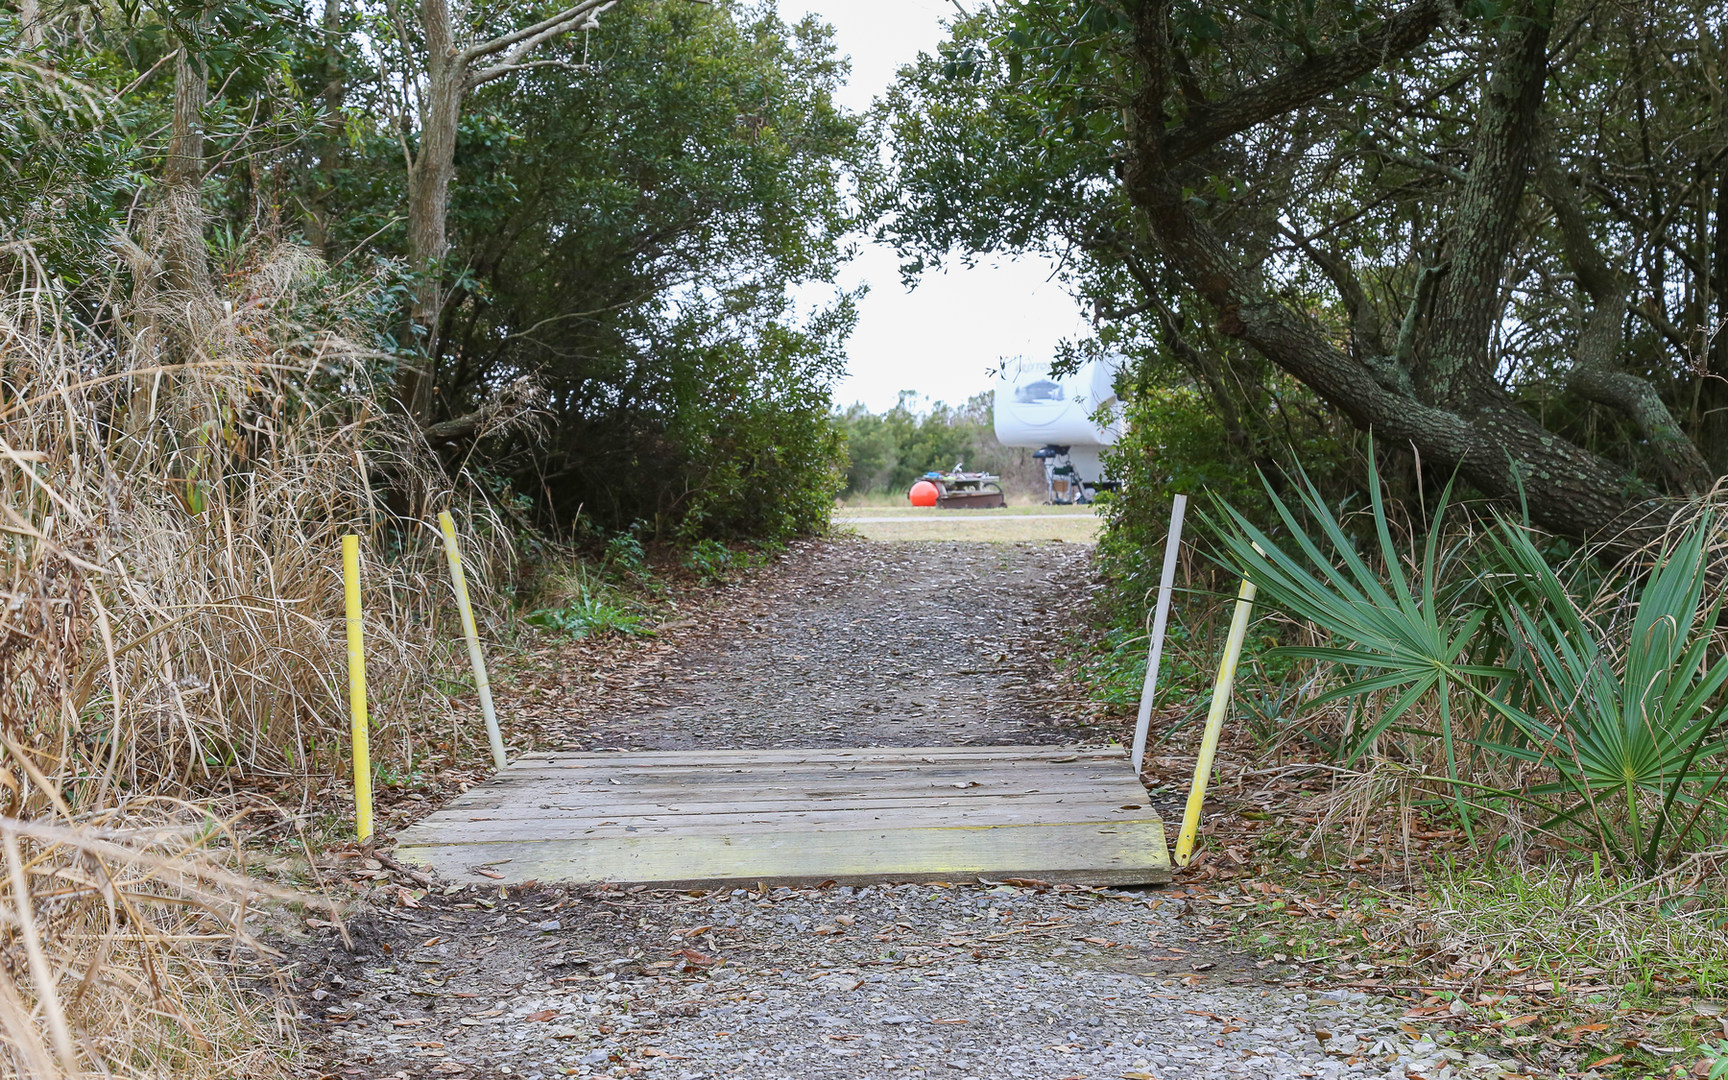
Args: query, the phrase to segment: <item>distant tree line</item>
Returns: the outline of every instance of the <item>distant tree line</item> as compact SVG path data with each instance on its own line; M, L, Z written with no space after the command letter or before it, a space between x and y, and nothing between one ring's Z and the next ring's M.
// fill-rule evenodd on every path
M985 471L1001 475L1011 500L1043 499L1045 491L1042 465L1032 457L1033 449L1003 447L995 438L992 416L993 390L970 397L964 405L952 406L939 402L920 412L916 391L902 391L894 408L874 414L861 404L854 404L836 418L845 439L847 462L844 494L905 494L913 483L927 471L948 471L961 462L968 471Z

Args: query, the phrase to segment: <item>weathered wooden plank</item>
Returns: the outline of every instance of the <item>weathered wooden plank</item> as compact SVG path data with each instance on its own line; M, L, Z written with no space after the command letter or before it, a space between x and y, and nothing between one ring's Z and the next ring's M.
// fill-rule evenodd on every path
M1112 810L1093 801L1067 803L1049 802L1030 804L986 800L965 804L947 804L892 808L868 806L831 809L809 808L767 812L742 808L729 812L575 815L535 819L456 815L427 822L402 833L401 842L488 843L515 840L583 839L603 835L650 834L710 835L788 830L816 832L971 825L1046 824L1144 820L1148 814L1143 804Z
M758 779L750 783L704 784L693 781L675 784L564 785L545 782L529 784L513 778L473 790L464 799L464 806L499 806L507 803L593 805L645 801L684 806L775 798L831 799L860 797L881 798L966 795L974 798L1038 794L1080 794L1140 790L1135 782L1103 777L1055 777L1012 773L1004 777L964 773L936 778L898 777Z
M599 798L614 796L653 798L688 793L712 801L723 801L770 789L790 791L829 792L924 793L934 791L1087 791L1110 787L1127 779L1103 774L1066 775L1006 769L983 772L960 772L925 775L778 776L765 774L746 776L721 775L710 778L683 778L675 782L607 783L584 784L552 779L527 778L509 775L473 790L491 796L533 791Z
M1009 758L982 762L822 763L715 763L710 765L674 764L657 769L641 768L610 770L584 767L580 769L521 762L513 764L500 776L506 779L618 785L751 782L758 777L780 778L931 777L977 777L981 775L1026 775L1101 778L1122 773L1121 762L1086 762L1062 763L1041 761L1019 762Z
M1117 749L1080 751L1070 747L914 747L861 749L542 755L524 759L402 834L398 855L419 859L457 880L499 880L474 869L492 863L505 880L615 881L686 887L742 882L867 881L1019 876L1110 884L1168 880L1169 870L1160 822L1146 808L1147 795Z
M517 800L462 802L427 817L422 824L479 819L544 821L653 816L686 816L713 813L752 813L774 815L790 812L862 809L899 810L952 807L957 808L985 806L1020 807L1022 816L1034 816L1047 806L1072 805L1136 810L1146 804L1144 789L1122 785L1113 788L1083 792L1006 792L982 798L959 792L901 795L885 798L866 792L848 798L768 797L712 802L689 800L641 800L621 794L616 801L542 802Z
M755 834L694 836L668 835L592 838L582 841L518 841L482 844L416 844L399 846L396 857L433 869L448 879L467 882L603 881L671 888L712 888L741 883L796 884L989 879L1024 877L1105 885L1148 884L1170 880L1170 870L1161 822L1149 821L806 832L788 830Z
M603 764L619 767L663 768L669 765L736 762L748 765L794 761L821 762L898 762L910 759L975 761L993 759L1091 761L1126 760L1126 753L1119 747L1084 748L1069 746L984 745L980 746L831 748L711 749L680 751L552 752L527 753L517 760L521 763L567 763L571 765Z
M964 791L995 794L1004 791L1094 791L1135 784L1134 779L1106 774L1069 776L1006 769L987 772L947 772L930 776L882 776L868 773L855 776L732 776L728 774L705 779L680 779L674 783L575 783L566 779L522 778L508 774L470 792L470 797L512 800L531 790L548 795L566 795L574 800L609 800L613 798L685 798L721 802L757 791L800 791L816 797L846 793L872 793L878 797Z
M539 809L562 809L577 811L585 808L647 805L688 810L744 803L796 801L832 803L836 801L871 802L894 800L1089 798L1104 801L1144 801L1144 788L1126 776L1096 780L1084 779L1039 783L1037 778L1015 777L925 784L847 783L829 781L812 784L786 784L766 783L735 787L684 785L667 788L636 788L625 786L565 787L545 783L533 785L501 784L472 790L457 804L466 809L502 810L510 807L525 813Z

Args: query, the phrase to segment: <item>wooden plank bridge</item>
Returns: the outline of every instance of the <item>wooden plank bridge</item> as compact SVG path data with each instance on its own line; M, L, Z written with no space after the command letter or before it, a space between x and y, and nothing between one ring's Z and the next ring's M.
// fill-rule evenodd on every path
M397 856L458 882L611 882L682 888L757 885L1029 878L1104 886L1168 882L1171 872L1162 825L1121 750L1038 746L952 747L569 753L530 754L401 834Z

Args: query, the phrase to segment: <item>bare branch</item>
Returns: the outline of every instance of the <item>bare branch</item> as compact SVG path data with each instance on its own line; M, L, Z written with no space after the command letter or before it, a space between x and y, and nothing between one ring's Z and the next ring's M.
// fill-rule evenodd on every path
M1407 371L1413 365L1416 338L1423 310L1427 307L1441 278L1449 269L1449 262L1434 266L1425 267L1419 274L1414 294L1400 327L1394 360L1398 367Z
M509 50L526 42L528 50L573 28L568 25L589 14L597 15L615 5L616 0L583 0L577 4L529 26L470 46L458 52L455 59L458 64L467 65L480 58ZM504 63L514 63L521 52L516 52L505 59Z
M1576 361L1567 385L1586 398L1618 410L1631 419L1650 446L1669 482L1684 491L1702 491L1712 484L1712 472L1696 445L1685 435L1651 382L1622 369L1617 362L1630 286L1597 247L1574 187L1549 155L1537 173L1537 185L1553 209L1566 258L1590 304L1575 349Z
M1367 151L1384 160L1407 167L1415 171L1437 175L1453 181L1464 182L1467 177L1464 171L1437 161L1425 156L1418 157L1388 149L1366 135L1358 143Z
M1646 297L1643 303L1631 307L1631 311L1646 322L1667 340L1670 346L1691 365L1697 363L1692 354L1695 340L1690 338L1662 312L1656 297Z
M1354 271L1342 256L1319 247L1294 226L1282 229L1293 242L1315 262L1336 287L1351 319L1356 352L1360 355L1385 353L1382 325L1378 313Z
M547 59L517 63L502 63L491 66L469 76L465 83L465 87L470 90L491 81L516 72L537 68L554 67L576 72L587 72L592 70L591 65L556 59Z

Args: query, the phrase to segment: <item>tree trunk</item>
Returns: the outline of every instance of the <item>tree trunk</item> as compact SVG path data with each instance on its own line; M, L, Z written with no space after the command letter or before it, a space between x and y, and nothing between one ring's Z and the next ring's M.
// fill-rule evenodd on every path
M424 423L431 420L441 345L439 340L443 308L448 298L443 286L444 262L448 253L447 220L460 115L465 94L479 85L535 65L525 60L537 48L579 28L593 27L598 13L611 7L617 0L583 0L544 19L489 40L458 49L449 0L420 0L420 21L427 58L426 82L421 102L419 144L409 168L408 242L410 263L417 276L409 317L421 347L421 363L404 374L400 401L410 414ZM499 59L477 66L491 56Z
M1454 214L1454 232L1449 241L1449 267L1437 294L1432 326L1413 374L1418 394L1431 403L1467 405L1498 394L1489 345L1502 313L1502 282L1519 210L1529 178L1546 76L1546 46L1552 19L1543 0L1533 0L1508 13L1518 24L1498 53L1474 136L1469 169Z
M167 288L193 304L202 304L207 296L213 302L214 292L203 235L203 216L199 198L204 172L202 113L209 95L206 72L184 44L176 53L171 123L165 164L162 203L159 209Z
M42 11L39 0L21 0L18 7L22 48L27 55L39 52L43 47L45 42Z
M444 297L442 263L448 251L447 224L450 185L454 177L454 158L466 70L457 60L452 31L451 12L447 0L421 0L421 20L427 51L427 92L421 117L420 142L409 177L408 238L410 264L418 275L410 314L422 348L424 367L410 372L403 382L403 404L413 416L425 421L430 418L438 350L437 334Z
M337 164L339 160L343 127L342 107L345 94L345 67L340 45L342 22L342 0L325 0L322 18L325 84L321 95L325 116L324 131L318 147L318 174L317 189L307 215L306 231L309 244L329 263L332 256L329 246L329 229L332 216Z

